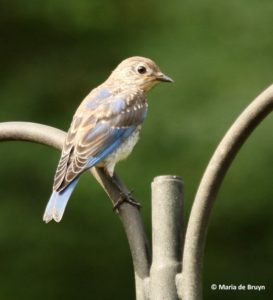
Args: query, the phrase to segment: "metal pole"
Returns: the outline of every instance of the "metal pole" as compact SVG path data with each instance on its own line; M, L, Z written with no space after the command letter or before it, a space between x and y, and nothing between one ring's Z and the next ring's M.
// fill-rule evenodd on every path
M123 224L124 229L127 237L133 261L134 270L135 278L136 300L147 300L149 291L147 282L149 277L149 270L151 262L151 256L149 243L145 232L144 225L142 221L140 211L135 207L128 203L124 203L120 206L118 214ZM106 173L100 168L96 168L92 173L105 190L114 205L120 196L120 192L113 183L108 177L104 175ZM115 181L118 181L120 186L125 193L129 192L128 188L124 184L119 177L115 173Z
M182 231L182 223L183 219L182 212L183 205L182 198L182 182L180 178L172 175L155 177L152 183L152 243L153 247L152 252L152 263L150 275L150 294L152 300L177 300L178 298L175 282L175 277L178 272L181 272Z
M241 147L254 130L264 119L268 115L273 111L273 84L264 91L243 111L230 128L216 149L208 165L200 183L192 208L189 219L186 233L183 260L183 271L182 275L178 276L178 288L183 300L199 300L203 299L202 290L202 275L203 257L209 220L214 202L223 180L231 164Z

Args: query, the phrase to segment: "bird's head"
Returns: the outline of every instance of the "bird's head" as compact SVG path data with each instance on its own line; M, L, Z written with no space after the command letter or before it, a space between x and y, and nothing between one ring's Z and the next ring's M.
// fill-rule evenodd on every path
M161 82L174 82L171 78L162 73L157 65L151 60L147 58L135 56L136 57L131 57L124 60L120 63L112 73L109 78L112 82L112 80L121 85L141 89L145 92L149 91L152 87Z

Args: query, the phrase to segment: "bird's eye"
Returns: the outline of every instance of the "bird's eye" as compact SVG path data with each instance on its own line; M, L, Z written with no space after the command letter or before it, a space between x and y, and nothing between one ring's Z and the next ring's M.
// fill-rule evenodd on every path
M137 72L140 74L145 74L147 71L145 67L141 65L139 67L138 65Z

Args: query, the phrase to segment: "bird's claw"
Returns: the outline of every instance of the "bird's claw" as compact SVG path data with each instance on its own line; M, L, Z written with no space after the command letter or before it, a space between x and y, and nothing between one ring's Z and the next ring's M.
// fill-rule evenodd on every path
M113 207L113 211L118 211L121 205L126 202L138 208L139 209L141 208L141 204L139 202L135 201L133 197L132 196L133 191L130 191L126 194L122 192L120 193L120 197L116 203L115 203Z

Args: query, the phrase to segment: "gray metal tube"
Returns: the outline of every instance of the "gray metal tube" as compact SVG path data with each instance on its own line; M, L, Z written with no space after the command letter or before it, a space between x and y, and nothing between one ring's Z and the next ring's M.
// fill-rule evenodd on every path
M152 183L152 243L153 247L152 252L152 263L150 275L150 295L152 300L159 300L163 299L174 300L178 299L175 281L176 274L181 271L182 232L182 225L183 217L182 210L183 206L182 195L182 182L180 178L172 175L155 177Z
M241 147L254 130L264 119L268 115L273 111L273 85L271 85L256 98L241 114L236 120L225 135L215 151L208 165L200 183L191 211L186 232L183 260L183 271L182 276L178 276L178 288L183 300L199 300L203 299L202 290L202 274L203 258L206 239L206 235L208 228L209 220L214 202L223 180L231 164Z

